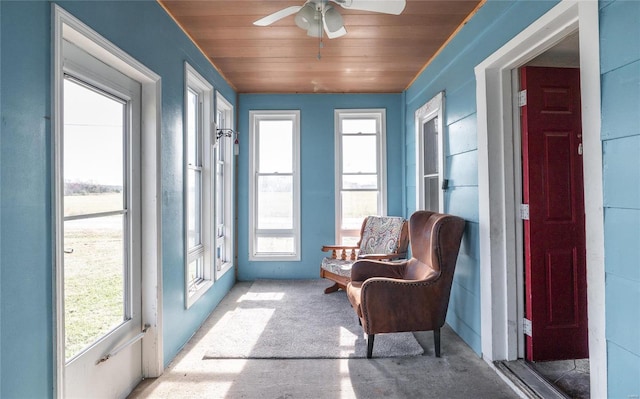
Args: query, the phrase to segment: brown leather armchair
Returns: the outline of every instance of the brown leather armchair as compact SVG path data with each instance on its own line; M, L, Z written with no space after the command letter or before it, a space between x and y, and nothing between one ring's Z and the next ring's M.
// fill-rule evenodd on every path
M417 211L411 217L409 223L409 233L412 258L404 262L394 263L363 260L358 260L353 264L351 272L351 281L347 286L348 297L368 338L367 357L371 359L375 334L383 333L419 331L434 331L435 351L436 357L440 357L440 328L444 325L455 267L466 220L456 216L426 211Z

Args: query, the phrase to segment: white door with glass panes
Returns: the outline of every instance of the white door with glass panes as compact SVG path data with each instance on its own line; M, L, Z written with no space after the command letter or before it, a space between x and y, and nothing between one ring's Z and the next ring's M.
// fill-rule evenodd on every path
M386 114L384 109L371 109L367 110L335 110L336 178L336 242L346 245L354 245L359 239L360 231L364 218L371 215L386 215L386 163L385 118Z
M63 280L61 296L64 322L64 377L63 396L69 398L116 398L126 396L142 378L142 358L141 341L143 334L141 313L140 182L140 84L104 64L66 41L63 45L64 64L61 89L62 129L56 140L57 188L58 213L62 216L57 223L58 249Z
M444 93L442 91L415 112L416 130L416 174L417 178L416 185L416 204L418 209L439 212L444 212L444 192L447 182L443 179L444 173L444 162L443 119Z

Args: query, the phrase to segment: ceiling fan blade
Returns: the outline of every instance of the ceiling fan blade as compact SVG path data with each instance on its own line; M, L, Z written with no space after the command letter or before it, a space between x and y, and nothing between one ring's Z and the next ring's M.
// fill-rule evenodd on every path
M406 0L331 0L346 9L360 10L367 11L398 15L403 11L406 5Z
M260 19L252 23L257 26L267 26L284 18L290 15L297 13L302 7L300 6L291 6L276 12Z

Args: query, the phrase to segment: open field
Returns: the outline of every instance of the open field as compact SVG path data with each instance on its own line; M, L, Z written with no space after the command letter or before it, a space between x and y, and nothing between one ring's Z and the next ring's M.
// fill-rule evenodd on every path
M64 250L65 330L65 356L69 359L123 322L125 316L124 289L125 285L124 266L123 215L65 221ZM90 195L65 197L65 214L69 206L74 215L114 210L112 204L117 201L118 194L96 194Z

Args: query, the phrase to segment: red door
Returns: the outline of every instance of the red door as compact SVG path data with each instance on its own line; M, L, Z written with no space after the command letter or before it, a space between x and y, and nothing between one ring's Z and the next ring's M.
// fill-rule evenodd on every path
M526 105L521 108L523 171L523 191L524 203L529 205L529 220L524 220L525 256L525 279L526 287L525 300L526 318L531 321L531 336L526 336L526 358L530 361L588 358L588 346L584 210L579 69L527 67L521 69L521 89L526 91Z

